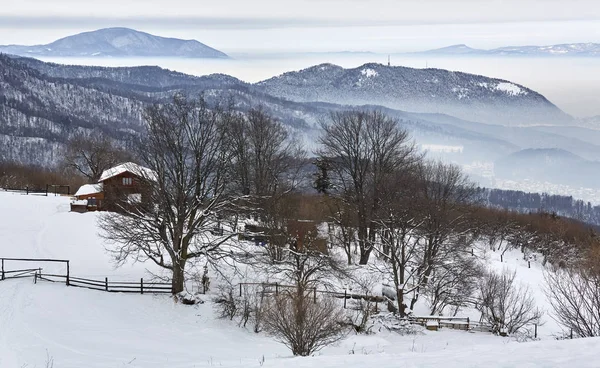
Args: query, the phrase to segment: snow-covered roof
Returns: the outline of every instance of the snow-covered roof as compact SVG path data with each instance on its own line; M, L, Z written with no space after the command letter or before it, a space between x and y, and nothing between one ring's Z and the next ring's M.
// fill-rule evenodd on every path
M130 162L124 163L104 171L103 172L99 180L101 182L113 177L117 176L123 173L128 172L140 177L151 180L156 180L156 173L152 170L137 164Z
M103 190L103 185L104 184L101 183L97 184L88 184L81 186L75 194L75 196L91 195L92 194L101 193Z

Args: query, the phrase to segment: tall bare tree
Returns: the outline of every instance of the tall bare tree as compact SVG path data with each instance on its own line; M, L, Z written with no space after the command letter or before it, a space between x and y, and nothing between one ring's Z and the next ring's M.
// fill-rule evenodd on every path
M211 108L201 99L195 102L178 94L171 103L150 107L145 114L148 126L137 153L144 165L151 170L143 182L146 187L139 202L123 202L118 213L107 213L100 219L105 238L115 243L114 255L119 263L131 258L144 261L148 259L171 272L173 294L184 291L185 272L188 262L201 257L211 260L224 256L223 247L232 234L216 235L211 233L219 219L219 215L230 209L237 198L229 194L231 153L227 149L224 127L232 121L232 115L217 108Z
M91 183L97 182L103 171L115 165L128 159L129 155L122 149L115 145L111 139L98 130L94 130L88 134L80 133L74 135L67 141L63 164L66 168L74 170L75 172L84 176Z
M318 152L321 162L326 161L329 169L328 174L331 186L330 193L346 202L356 213L356 223L358 240L360 251L360 264L367 264L375 242L377 228L373 216L380 208L382 187L387 180L388 175L401 167L414 156L414 147L409 141L408 133L399 127L399 122L378 111L349 111L331 114L330 121L321 123L323 133L319 140L321 147Z
M299 141L295 139L281 123L268 114L261 108L255 108L250 110L245 114L232 114L233 118L227 128L227 135L229 142L229 149L232 153L231 157L234 168L234 174L232 178L236 185L238 192L247 196L251 205L250 208L260 213L262 219L267 221L269 211L275 211L283 197L288 194L297 186L299 177L298 175L304 155L304 151Z
M435 269L441 266L456 252L466 252L468 243L463 241L463 237L473 232L475 228L470 226L467 215L471 209L469 203L474 193L473 185L457 166L444 164L439 161L422 164L419 170L419 188L415 193L418 202L417 206L422 220L417 229L422 239L422 248L419 253L420 257L416 272L418 276L417 286L410 306L411 310L419 298L421 288L426 287Z

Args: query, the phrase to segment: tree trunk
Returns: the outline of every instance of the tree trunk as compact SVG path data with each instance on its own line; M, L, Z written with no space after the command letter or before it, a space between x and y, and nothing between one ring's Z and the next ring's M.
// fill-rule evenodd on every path
M370 259L371 248L362 247L360 257L359 264L362 265L367 265L368 263L369 257Z
M173 264L175 265L173 267L172 282L171 291L173 295L180 293L184 290L185 276L184 269L185 271L185 260L181 260Z

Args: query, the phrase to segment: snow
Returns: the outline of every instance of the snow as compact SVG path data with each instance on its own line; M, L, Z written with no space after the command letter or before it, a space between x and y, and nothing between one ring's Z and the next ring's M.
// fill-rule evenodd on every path
M124 163L104 171L103 172L99 180L101 182L126 172L128 172L138 176L144 178L151 180L155 180L157 174L153 171L140 165L130 162Z
M0 281L0 368L26 367L44 367L48 355L52 357L56 368L105 367L202 367L206 366L291 368L296 367L341 367L360 368L368 366L387 367L561 367L567 365L577 367L596 367L600 338L556 342L551 336L559 331L548 316L539 330L542 341L521 343L513 338L502 338L486 333L474 333L445 329L404 336L384 330L371 335L350 334L336 345L330 346L309 358L293 358L287 348L263 333L257 334L239 327L237 323L216 318L210 296L203 296L204 304L187 306L177 303L169 296L118 294L68 287L63 284L40 282L34 284L31 279ZM0 192L0 257L35 257L62 258L71 260L71 275L129 281L149 276L148 272L161 273L156 267L148 263L127 264L116 269L97 228L98 213L69 213L69 197L42 197ZM507 252L500 263L500 253L482 249L479 254L489 267L498 270L508 268L517 270L517 280L529 284L534 291L537 304L547 309L542 290L543 284L542 265L534 261L530 269L519 251ZM44 264L44 271L58 271L59 266ZM479 319L475 311L465 311L459 314ZM422 305L414 311L422 314Z
M527 95L528 93L518 86L514 84L506 82L501 82L496 85L495 89L506 93L509 95L514 96L523 95Z
M75 197L80 196L89 195L99 193L101 193L103 189L103 184L101 183L99 184L86 184L80 187L76 193L75 192Z
M368 78L374 77L379 75L379 74L376 70L369 68L368 68L361 70L361 72L362 75L367 77Z

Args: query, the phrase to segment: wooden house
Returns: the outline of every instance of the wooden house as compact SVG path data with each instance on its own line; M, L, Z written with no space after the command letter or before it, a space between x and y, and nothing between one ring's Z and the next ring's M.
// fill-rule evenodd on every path
M71 211L81 212L96 210L117 211L132 203L138 203L144 201L149 190L148 182L156 180L156 174L151 170L135 163L127 162L106 170L102 173L98 184L90 184L82 186L75 196L75 200L71 206ZM90 207L90 203L95 205L95 207ZM85 203L85 211L83 209Z
M102 210L103 206L104 197L103 188L103 184L86 184L79 188L78 191L74 194L75 200L71 202L71 212L82 212L95 211Z

